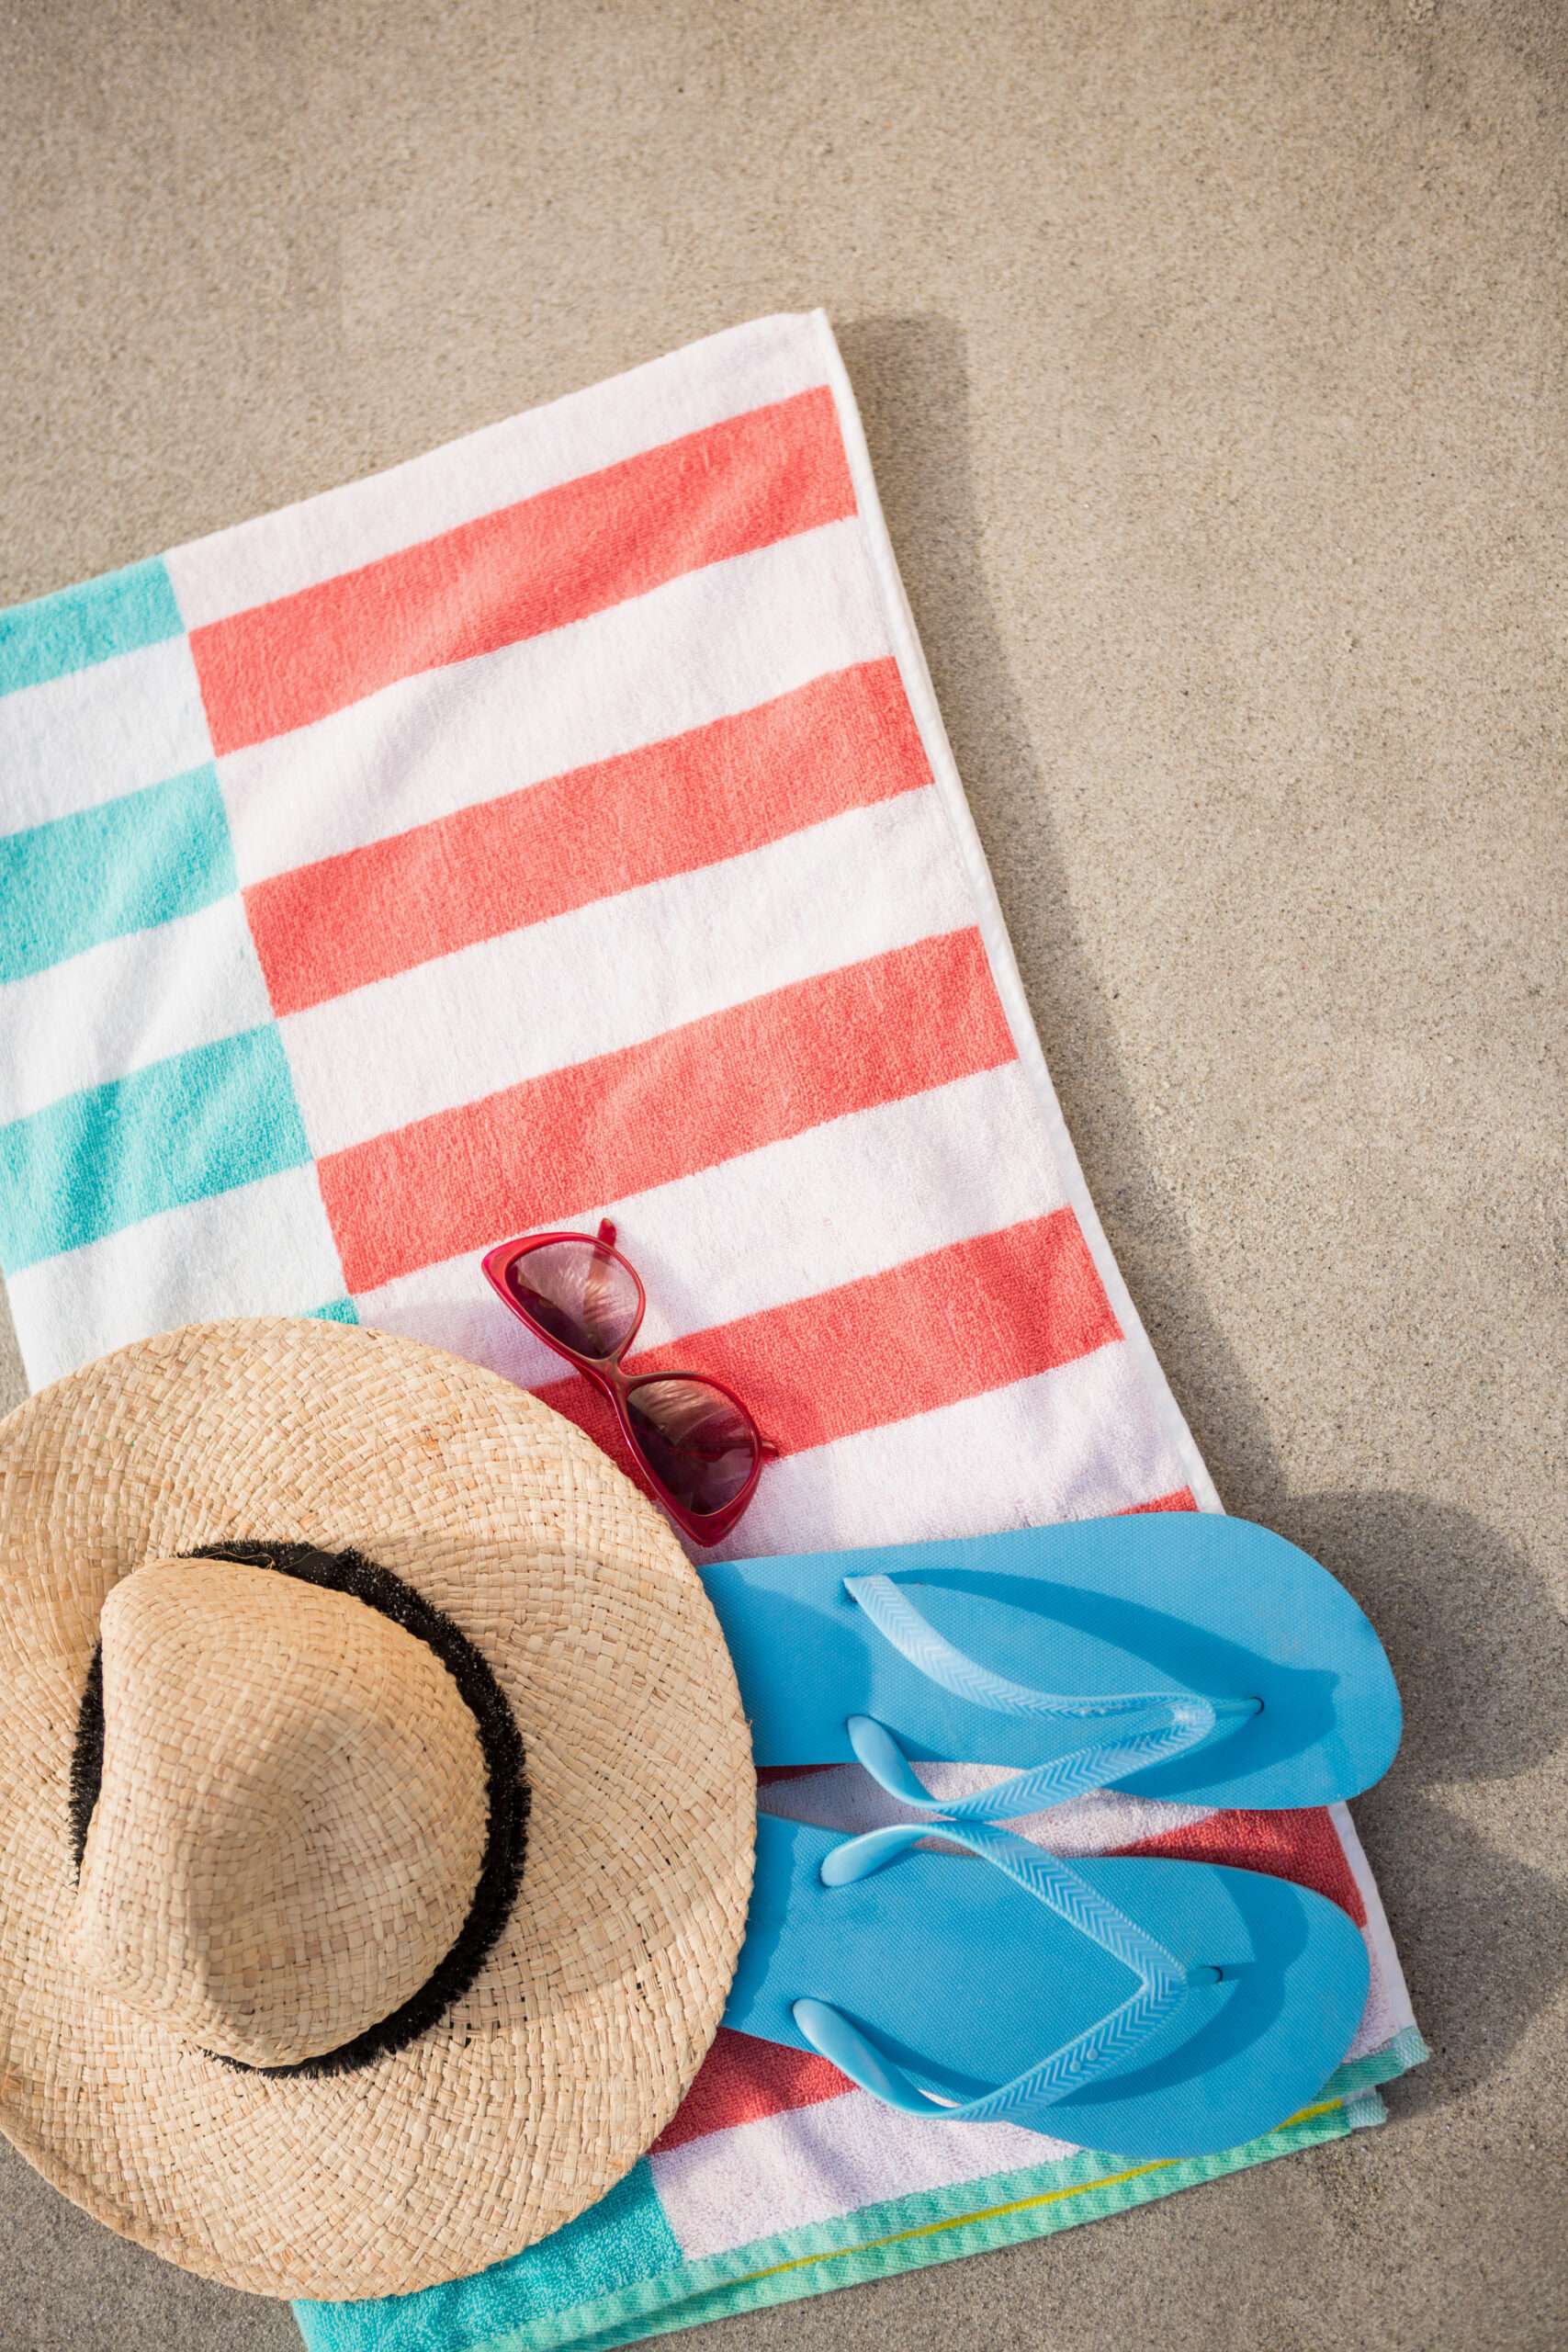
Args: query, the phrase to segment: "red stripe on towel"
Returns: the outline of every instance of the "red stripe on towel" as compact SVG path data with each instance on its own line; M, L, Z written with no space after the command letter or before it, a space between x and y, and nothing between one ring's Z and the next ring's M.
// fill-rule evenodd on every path
M1119 1515L1171 1511L1195 1511L1198 1508L1196 1499L1189 1487L1184 1487L1147 1501L1126 1507Z
M635 1373L682 1368L712 1374L734 1388L783 1453L797 1453L1009 1385L1077 1359L1122 1337L1073 1211L1066 1209L948 1246L865 1278L687 1337L627 1361ZM573 1374L534 1392L622 1460L626 1453L612 1417L590 1384Z
M1115 1849L1120 1855L1173 1858L1248 1869L1289 1880L1331 1899L1364 1928L1367 1917L1365 1905L1330 1815L1322 1807L1270 1812L1219 1810L1201 1821Z
M944 933L742 1002L636 1046L556 1070L319 1159L318 1175L350 1293L363 1293L408 1272L489 1244L500 1231L536 1229L805 1131L828 1120L917 1093L1013 1059L1016 1052L976 930Z
M844 811L929 784L930 771L895 662L886 659L841 670L756 707L611 759L587 765L382 841L274 876L245 891L245 908L276 1013L287 1015L454 951L621 892L742 854Z
M823 386L725 421L528 498L345 573L193 630L189 638L215 750L220 755L308 724L399 680L567 625L683 574L850 514L856 504L829 390Z
M649 2151L654 2155L668 2153L696 2138L784 2111L821 2103L855 2088L849 2079L821 2056L721 2028L677 2114Z

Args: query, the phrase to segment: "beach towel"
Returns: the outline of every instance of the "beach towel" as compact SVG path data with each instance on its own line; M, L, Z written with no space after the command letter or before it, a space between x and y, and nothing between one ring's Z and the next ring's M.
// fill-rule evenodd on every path
M0 616L0 1252L27 1371L38 1385L122 1342L187 1321L262 1311L326 1316L412 1335L495 1367L615 1444L592 1397L487 1292L479 1255L513 1233L613 1216L649 1293L634 1366L683 1363L729 1382L781 1447L728 1554L864 1545L1148 1508L1219 1507L1111 1255L1062 1121L896 570L852 392L823 315L764 318L383 473ZM1318 1886L1357 1917L1372 1953L1372 1999L1351 2058L1306 2113L1232 2155L1134 2166L1005 2125L953 2127L885 2109L819 2059L724 2032L660 2143L596 2209L482 2278L384 2302L297 2307L317 2352L443 2352L604 2346L1058 2229L1348 2131L1381 2113L1374 2087L1423 2055L1377 1894L1346 1812L1240 1816L1103 1794L1023 1826L1070 1851L1152 1851L1252 1864ZM853 1768L770 1781L764 1804L849 1826L897 1813Z

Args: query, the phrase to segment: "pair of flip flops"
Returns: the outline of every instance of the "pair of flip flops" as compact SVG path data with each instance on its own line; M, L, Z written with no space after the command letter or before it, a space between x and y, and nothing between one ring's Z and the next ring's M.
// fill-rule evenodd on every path
M729 1644L760 1767L857 1761L920 1818L851 1838L762 1815L750 1917L725 2021L738 2030L821 2052L861 2086L905 2112L953 2120L1006 2120L1084 2146L1146 2159L1214 2153L1260 2135L1313 2098L1349 2047L1366 2001L1369 1960L1360 1932L1338 1906L1307 1889L1256 1872L1188 1861L1108 1859L1069 1863L1001 1825L1101 1787L1212 1807L1317 1807L1364 1790L1389 1766L1401 1735L1399 1693L1375 1631L1349 1595L1318 1563L1269 1530L1217 1514L1156 1513L884 1550L709 1565L701 1572ZM911 1768L924 1758L1008 1768L1004 1780L960 1799L934 1800Z

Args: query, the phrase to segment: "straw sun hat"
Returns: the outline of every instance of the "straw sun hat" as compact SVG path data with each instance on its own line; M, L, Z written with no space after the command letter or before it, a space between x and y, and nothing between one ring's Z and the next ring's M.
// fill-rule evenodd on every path
M661 1518L578 1430L497 1377L412 1342L318 1322L270 1319L198 1326L129 1348L53 1385L0 1424L0 2128L54 2184L99 2220L186 2267L258 2292L331 2298L400 2292L488 2266L565 2223L620 2178L671 2116L715 2032L744 1928L755 1826L750 1745L722 1636L698 1581Z

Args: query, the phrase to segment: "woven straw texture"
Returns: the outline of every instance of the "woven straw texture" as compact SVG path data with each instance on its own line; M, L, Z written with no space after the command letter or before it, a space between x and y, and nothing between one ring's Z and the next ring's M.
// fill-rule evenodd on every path
M488 1823L484 1762L478 1725L446 1668L426 1645L352 1594L321 1589L260 1567L176 1560L140 1566L111 1590L101 1614L105 1713L113 1731L83 1862L72 1933L78 1965L101 1986L196 2044L253 2065L279 2066L339 2048L399 2006L429 1979L461 1931L479 1874Z
M187 2267L258 2292L329 2298L400 2292L484 2267L561 2226L620 2178L673 2112L716 2030L745 1922L755 1820L750 1746L726 1649L698 1581L660 1516L575 1428L495 1376L412 1342L323 1323L270 1319L197 1326L122 1351L46 1389L0 1426L0 2128L68 2196L107 2224ZM177 1957L96 1956L140 2007L105 1989L85 1967L110 1823L94 1820L78 1906L68 1779L84 1687L102 1632L107 1703L116 1653L167 1603L167 1575L238 1579L232 1652L213 1657L210 1607L197 1640L213 1679L186 1693L186 1731L254 1679L256 1708L299 1729L298 1698L268 1677L277 1604L231 1562L156 1570L99 1625L107 1599L133 1571L208 1544L261 1539L358 1551L413 1586L482 1652L510 1703L525 1745L531 1804L522 1892L475 1983L422 2038L354 2074L288 2078L236 2071L193 2041ZM108 1703L104 1791L143 1847L118 1864L143 1891L183 1799L177 1772L152 1801L146 1773L122 1776ZM321 1929L338 2024L366 1997L331 1918ZM311 1639L325 1596L277 1578ZM450 1858L432 1865L432 1903L451 1906ZM341 1650L322 1659L323 1688L354 1675ZM160 1708L175 1705L179 1676L152 1676ZM298 2032L286 1993L265 2032ZM409 1889L382 1885L392 1933ZM391 2008L407 1960L388 1962ZM378 1633L358 1663L387 1662Z

